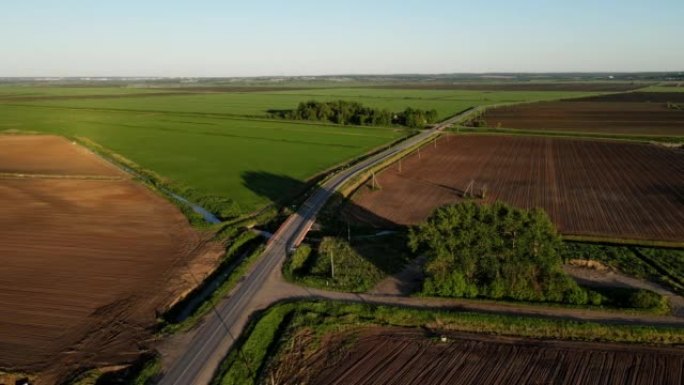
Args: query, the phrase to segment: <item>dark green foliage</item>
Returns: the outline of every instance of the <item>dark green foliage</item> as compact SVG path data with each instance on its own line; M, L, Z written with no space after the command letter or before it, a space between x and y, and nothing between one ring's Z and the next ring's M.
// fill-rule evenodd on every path
M564 242L561 252L563 260L567 261L573 259L589 259L598 261L634 277L655 281L668 287L680 295L684 294L684 250L625 246L617 246L572 242Z
M306 244L301 244L292 255L289 262L286 267L289 274L295 274L299 273L302 269L306 267L309 257L311 254L312 250L310 246Z
M377 126L388 126L394 124L415 128L421 128L428 124L435 123L438 119L438 114L436 110L424 110L408 108L401 112L391 112L387 110L367 107L360 103L341 100L328 102L311 101L301 102L295 110L274 110L270 113L276 117L295 120L326 121L337 124L348 125Z
M667 298L659 294L649 290L620 287L611 287L609 288L603 287L601 288L594 288L591 294L601 296L603 304L619 308L627 308L656 311L662 313L666 313L669 309Z
M345 239L333 237L324 237L318 246L312 249L307 245L302 245L287 261L283 270L287 278L299 283L315 287L337 290L356 292L365 292L373 287L388 274L392 274L401 270L408 261L408 253L405 249L405 239L403 234L353 240L351 244Z
M487 122L484 118L484 114L481 114L467 121L464 125L468 127L487 127Z
M315 286L323 286L335 289L359 292L367 291L386 275L381 270L361 255L347 242L339 238L325 237L320 243L316 257L311 264L308 276L301 278L306 282ZM334 277L333 274L333 262L334 264Z
M544 301L577 304L586 304L589 299L587 293L562 271L562 262L559 253L562 243L547 215L541 210L524 211L498 202L492 205L480 205L470 202L440 207L422 224L412 229L409 235L409 244L413 251L424 253L428 258L425 268L426 278L423 290L425 294L452 297L468 297L507 298L526 301Z
M641 309L649 309L662 307L667 305L666 300L663 296L648 290L640 289L630 294L628 300L628 306Z

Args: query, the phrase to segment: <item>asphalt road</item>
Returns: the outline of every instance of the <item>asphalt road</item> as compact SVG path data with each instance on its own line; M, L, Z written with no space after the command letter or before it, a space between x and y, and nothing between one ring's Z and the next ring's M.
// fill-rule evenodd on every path
M404 150L429 139L454 122L459 120L474 110L467 110L427 130L423 131L330 177L297 211L285 221L271 239L262 255L249 274L230 296L223 299L217 306L215 310L204 319L184 352L164 368L164 374L157 384L164 385L205 385L209 384L217 368L248 321L248 311L255 308L255 302L262 301L264 296L260 291L266 280L285 258L290 247L304 236L309 229L317 214L331 196L346 182L371 167Z

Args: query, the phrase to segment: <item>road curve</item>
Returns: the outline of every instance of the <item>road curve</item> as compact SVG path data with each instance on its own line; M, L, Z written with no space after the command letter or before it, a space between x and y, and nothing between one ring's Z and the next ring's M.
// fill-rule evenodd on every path
M427 130L421 132L393 146L339 172L328 179L305 202L298 210L285 221L269 241L265 250L249 274L230 296L225 298L216 306L215 311L206 316L183 353L163 368L163 373L158 385L206 385L210 383L216 370L249 319L248 309L268 306L269 302L268 295L260 292L266 281L285 258L289 247L303 238L317 214L331 196L346 182L370 168L403 151L428 140L450 125L473 113L476 109L468 109Z

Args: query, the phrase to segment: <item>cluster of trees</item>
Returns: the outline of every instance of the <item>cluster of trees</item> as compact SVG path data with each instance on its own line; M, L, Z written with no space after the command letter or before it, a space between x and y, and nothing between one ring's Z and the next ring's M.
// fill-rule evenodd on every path
M413 251L423 253L428 259L425 268L426 278L423 288L424 294L451 297L469 297L504 298L525 301L542 301L577 304L600 303L602 297L596 293L590 293L578 286L576 282L563 272L560 252L562 242L549 218L544 211L536 209L531 211L516 209L501 203L480 206L472 201L438 208L423 224L411 229L409 236L409 245Z
M464 122L464 126L469 127L487 127L488 125L487 121L485 120L484 115L485 114L481 113L476 116Z
M391 112L385 109L376 109L364 106L357 102L340 100L336 101L326 102L313 101L301 102L295 110L270 111L273 116L284 119L299 120L326 121L338 124L343 124L375 126L401 125L413 128L421 128L428 124L437 122L438 115L436 110L424 110L408 108L401 112Z

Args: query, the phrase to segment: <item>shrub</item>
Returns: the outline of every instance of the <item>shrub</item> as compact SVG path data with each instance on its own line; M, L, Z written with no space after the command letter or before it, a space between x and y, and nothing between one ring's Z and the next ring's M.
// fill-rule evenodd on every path
M291 261L289 265L289 268L292 273L295 273L304 268L312 251L311 247L307 244L301 244L296 250L291 257Z
M423 294L453 297L470 297L507 298L524 301L544 301L587 304L588 294L562 271L562 261L559 253L562 243L547 215L541 210L527 211L513 208L498 202L492 205L479 205L472 201L438 208L423 224L411 229L409 236L409 245L414 252L424 253L428 259L425 268L426 279L423 288Z
M638 289L633 292L629 297L628 301L628 305L631 307L641 309L655 309L660 308L666 305L666 300L663 296L651 291L642 289Z

